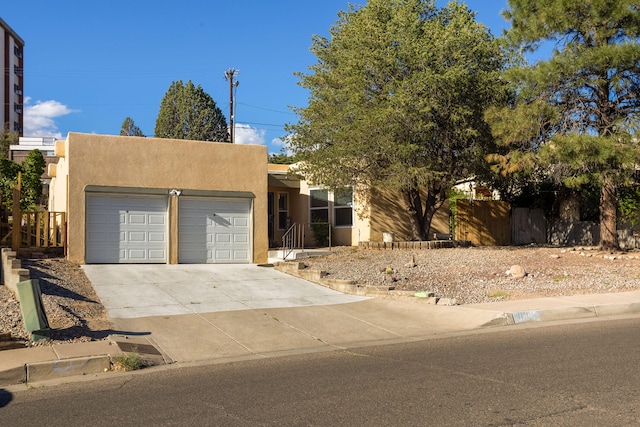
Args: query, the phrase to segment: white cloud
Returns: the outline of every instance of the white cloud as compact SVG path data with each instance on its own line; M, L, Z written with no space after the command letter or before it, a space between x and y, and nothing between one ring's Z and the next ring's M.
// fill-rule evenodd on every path
M246 144L265 145L265 131L260 129L253 128L246 124L234 123L234 143L239 144Z
M287 141L281 138L275 138L271 140L271 144L269 144L273 147L278 147L280 148L276 154L285 153L283 154L289 155L293 155L293 153L291 149L290 149Z
M24 127L23 135L36 137L45 136L53 136L57 138L63 138L55 123L54 119L71 113L74 111L57 101L53 100L42 101L38 100L32 105L30 105L31 97L25 97L24 104L25 104Z

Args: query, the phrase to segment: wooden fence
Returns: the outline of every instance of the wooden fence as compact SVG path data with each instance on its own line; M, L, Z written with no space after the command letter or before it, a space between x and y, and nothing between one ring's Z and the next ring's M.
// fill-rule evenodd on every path
M17 252L21 249L34 248L62 248L66 255L66 239L67 231L66 214L61 212L38 211L40 212L20 212L12 218L11 222L7 223L1 224L2 236L1 241L6 244L11 243L12 250ZM20 232L14 234L14 223L21 225L16 229Z
M484 246L505 245L511 245L510 204L503 201L465 200L460 198L457 202L456 224L455 231L455 240L469 241L474 245Z

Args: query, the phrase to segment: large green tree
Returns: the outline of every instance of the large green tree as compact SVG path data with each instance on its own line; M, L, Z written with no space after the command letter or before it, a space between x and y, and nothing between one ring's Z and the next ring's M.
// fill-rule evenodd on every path
M402 194L405 208L412 216L413 240L427 239L433 214L448 197L448 192L455 181L475 175L491 139L488 126L483 119L483 113L500 91L499 72L503 66L503 56L498 42L464 4L450 3L445 8L437 8L433 0L369 0L366 5L341 12L330 32L330 38L314 36L311 51L318 58L308 74L299 73L300 85L310 92L308 107L295 109L299 122L288 126L291 149L300 163L299 170L309 181L332 188L344 186L395 191Z
M10 132L8 124L0 136L0 195L2 200L2 204L8 209L12 209L13 191L13 187L17 184L19 173L21 176L21 197L20 204L22 210L31 210L35 209L40 201L42 194L42 186L41 177L45 170L46 162L41 151L37 150L31 151L21 166L9 159L9 151L10 145L18 144L19 140L19 134Z
M505 34L512 47L526 53L534 52L541 47L552 47L549 58L529 64L525 62L508 70L504 78L512 83L512 99L508 106L491 110L486 114L498 143L505 149L488 158L506 175L541 171L574 188L594 183L600 187L600 246L606 249L617 248L616 225L617 189L629 181L632 171L640 160L636 131L640 102L640 46L637 39L640 34L640 3L636 0L508 0L509 9L504 14L513 26Z
M41 150L31 150L21 165L22 174L21 193L21 208L24 210L35 210L41 202L42 190L42 181L41 179L46 167L46 161Z
M122 125L120 132L120 136L135 136L146 137L141 130L134 122L130 117L126 117Z
M13 188L18 182L18 178L20 175L21 185L20 208L24 211L31 211L37 209L41 201L42 191L42 184L41 177L44 172L46 166L46 162L42 153L40 150L31 150L21 165L5 158L0 158L0 187L4 206L8 209L12 209L13 197Z
M203 90L200 85L196 86L190 81L185 84L181 81L174 81L171 85L162 100L155 127L155 137L162 138L185 139L205 141L228 142L229 138L227 122L222 112L217 106L212 97Z

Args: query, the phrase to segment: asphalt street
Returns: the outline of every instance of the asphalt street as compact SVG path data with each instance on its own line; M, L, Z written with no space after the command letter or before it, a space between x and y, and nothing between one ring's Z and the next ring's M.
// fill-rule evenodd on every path
M0 410L3 425L22 426L44 425L53 426L214 425L237 426L328 425L371 426L395 425L468 426L530 425L535 426L563 425L626 426L640 424L640 316L618 319L579 320L557 324L520 325L459 334L448 337L322 353L302 354L221 364L204 364L182 368L168 367L159 370L107 377L101 380L14 391L9 388L0 391Z

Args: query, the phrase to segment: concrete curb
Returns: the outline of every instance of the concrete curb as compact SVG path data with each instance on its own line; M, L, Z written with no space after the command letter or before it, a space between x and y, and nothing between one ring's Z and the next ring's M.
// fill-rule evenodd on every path
M543 322L587 318L591 318L640 313L640 303L610 304L552 308L548 309L537 309L509 312L497 312L494 319L482 325L484 327L517 325L522 323L535 322Z
M97 374L116 370L117 358L125 354L136 353L140 356L144 367L148 367L174 363L165 353L158 349L155 343L144 337L130 337L119 335L111 335L108 340L88 342L73 344L65 344L49 347L28 348L16 350L5 350L2 355L6 356L4 362L4 368L0 367L0 387L6 386L61 379L67 377ZM28 360L23 363L18 362Z
M25 382L32 382L58 379L73 376L100 373L107 371L111 369L111 355L103 355L101 356L80 357L78 358L61 360L46 362L38 362L25 365Z
M82 357L71 359L29 363L0 372L0 386L14 385L39 381L51 380L74 376L101 373L111 369L111 355L103 355L97 356Z

